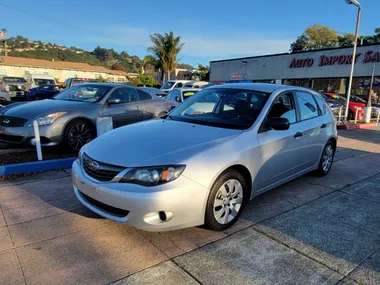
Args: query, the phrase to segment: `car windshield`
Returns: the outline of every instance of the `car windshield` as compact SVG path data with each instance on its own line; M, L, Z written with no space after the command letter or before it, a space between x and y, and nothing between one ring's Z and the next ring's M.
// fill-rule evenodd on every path
M53 85L55 84L54 80L50 79L42 79L34 78L34 81L37 86L48 84L49 85Z
M216 88L211 89L203 90L191 97L172 111L167 118L172 120L204 125L207 125L224 128L239 129L248 129L254 123L261 111L270 94L251 90Z
M3 80L4 83L24 83L25 81L25 79L24 78L14 77L4 77Z
M160 88L163 89L169 89L173 87L175 83L174 81L168 81Z
M111 86L100 85L88 84L84 84L82 85L77 85L67 89L53 98L56 100L73 101L92 102L90 103L97 102L103 98L112 88Z

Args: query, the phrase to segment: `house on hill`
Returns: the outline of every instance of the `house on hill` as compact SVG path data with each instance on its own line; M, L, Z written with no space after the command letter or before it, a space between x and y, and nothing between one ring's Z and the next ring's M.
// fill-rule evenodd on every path
M86 63L72 62L49 60L27 58L6 56L7 57L0 57L0 77L7 76L12 76L23 77L28 74L43 74L50 75L59 80L59 82L63 82L68 78L76 77L96 79L101 77L107 81L118 82L127 82L127 72L118 70L111 70L101 66L93 66Z

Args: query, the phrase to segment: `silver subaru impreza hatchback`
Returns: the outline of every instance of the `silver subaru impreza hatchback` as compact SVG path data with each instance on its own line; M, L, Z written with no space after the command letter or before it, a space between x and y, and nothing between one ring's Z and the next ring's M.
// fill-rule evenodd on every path
M312 171L321 176L328 174L332 165L337 143L336 121L321 95L308 89L290 86L251 83L219 85L205 89L190 98L170 112L167 118L147 121L130 125L113 130L97 138L83 147L78 158L73 164L72 173L75 195L84 205L101 216L149 231L163 231L201 225L213 230L223 230L234 224L242 213L245 204L256 196L304 174Z

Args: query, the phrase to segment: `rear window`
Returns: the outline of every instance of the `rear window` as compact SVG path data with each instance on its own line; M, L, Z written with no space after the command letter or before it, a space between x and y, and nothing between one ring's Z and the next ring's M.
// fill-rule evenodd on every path
M34 78L34 83L38 86L46 84L50 85L54 85L55 83L55 81L51 79L42 79Z
M148 93L142 90L138 89L137 90L139 98L141 101L148 100L152 99L151 95Z
M322 115L324 115L326 112L326 103L324 99L323 100L320 96L316 96L315 94L314 98L316 99L317 103Z

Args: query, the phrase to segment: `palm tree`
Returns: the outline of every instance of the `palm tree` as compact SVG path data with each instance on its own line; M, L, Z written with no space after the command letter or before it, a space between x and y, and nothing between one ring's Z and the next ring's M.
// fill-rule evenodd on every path
M170 33L165 33L164 35L157 33L149 36L153 44L154 45L148 48L148 52L151 52L158 63L155 67L159 67L162 71L167 73L167 80L171 79L170 78L170 73L176 69L177 64L179 60L177 56L182 49L185 43L181 43L181 38L179 35L177 38L171 30Z

